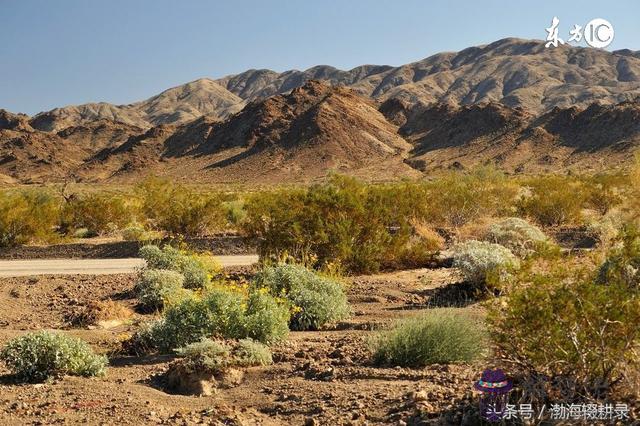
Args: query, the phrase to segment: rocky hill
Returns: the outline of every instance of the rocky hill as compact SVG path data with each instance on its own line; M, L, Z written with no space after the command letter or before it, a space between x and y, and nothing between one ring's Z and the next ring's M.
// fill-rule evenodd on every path
M92 181L116 180L129 181L150 173L203 182L299 182L320 179L333 170L375 180L413 177L443 169L469 167L491 162L509 172L581 171L598 170L627 164L640 143L640 53L627 50L614 52L565 46L547 50L541 41L507 39L457 52L438 54L417 62L397 67L364 65L345 72L325 65L302 71L253 70L216 80L202 79L170 89L150 99L128 105L98 103L60 108L31 117L0 110L0 182L39 182L69 179Z
M395 67L383 65L363 65L347 71L324 65L314 67L304 71L291 70L280 73L269 70L250 70L216 80L204 78L168 90L147 100L129 105L115 105L100 103L63 107L39 114L30 122L34 128L49 131L84 123L102 118L140 127L149 127L161 124L182 124L204 115L223 119L240 110L246 102L286 93L312 79L350 87L361 94L380 101L392 98L402 99L412 104L427 104L439 102L467 105L477 103L498 102L511 107L521 106L534 113L544 113L555 107L586 106L595 101L610 104L640 98L640 52L625 50L614 52L565 45L555 49L546 49L542 41L507 38L487 45L471 47L458 52L440 53L416 62Z
M202 118L176 128L158 127L140 136L130 139L119 147L103 151L84 167L80 174L88 178L108 170L113 178L129 178L133 175L147 173L151 170L160 174L175 174L178 170L184 179L223 182L241 182L308 181L322 177L332 170L377 179L392 179L396 177L419 176L418 172L403 162L413 147L398 134L398 127L388 121L377 109L377 104L347 88L335 87L313 80L289 93L250 103L243 111L223 122Z
M34 116L30 123L34 128L44 131L58 131L67 127L87 124L98 120L103 119L143 128L149 128L160 124L177 123L184 123L205 115L224 118L240 110L244 105L244 100L231 93L211 79L200 79L165 91L144 101L128 105L114 105L106 103L95 103L58 108Z

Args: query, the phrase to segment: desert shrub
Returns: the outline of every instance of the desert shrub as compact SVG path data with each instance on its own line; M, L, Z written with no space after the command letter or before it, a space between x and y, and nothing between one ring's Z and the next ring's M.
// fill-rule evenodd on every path
M432 227L421 221L416 221L411 222L412 228L412 233L404 246L397 248L397 256L388 256L383 263L385 267L396 268L418 268L423 267L433 261L435 255L444 248L444 238L435 231Z
M500 172L493 168L483 167L474 170L469 173L452 172L443 175L426 184L421 216L427 221L438 226L449 227L459 227L482 217L508 214L514 203L519 188L515 183L510 181Z
M617 244L610 251L606 259L599 269L596 281L601 284L606 284L612 281L618 281L623 283L630 287L640 290L640 231L635 227L628 225L623 228L617 239Z
M531 194L521 198L518 202L518 208L521 214L531 218L541 225L546 226L554 226L575 224L580 222L582 210L586 205L589 194L584 188L583 184L578 180L567 177L550 175L539 177L527 183L531 190Z
M146 179L138 185L137 192L141 200L141 210L152 226L173 235L196 236L208 234L225 226L225 213L222 207L222 200L219 195L210 193L199 193L184 186L174 183L167 179L151 177Z
M260 342L269 344L282 340L288 334L289 307L266 293L255 292L248 295L222 288L213 288L200 298L192 298L184 300L166 310L163 318L153 324L151 328L144 329L142 334L134 337L136 347L153 347L165 353L207 337L213 337L233 339L251 338Z
M88 238L98 235L94 233L93 233L87 228L78 228L80 229L76 229L73 233L73 237L76 238Z
M624 225L625 219L625 213L619 210L615 209L608 212L601 217L593 218L587 222L586 227L588 234L596 238L600 245L605 248L614 243Z
M0 359L19 380L30 381L41 381L53 376L71 375L86 376L92 376L103 375L106 370L107 360L106 356L99 356L94 353L88 344L81 340L76 338L46 331L39 331L18 337L8 342L0 352Z
M5 247L23 244L33 241L50 241L56 238L54 230L59 221L60 213L60 203L57 199L47 192L39 190L24 190L22 191L0 191L0 247Z
M63 226L71 229L87 228L88 234L98 235L114 229L122 228L127 224L132 221L134 213L122 196L102 192L75 196L65 204L63 212Z
M245 208L245 204L243 200L239 199L228 201L223 204L226 214L227 222L234 226L240 226L247 216L247 212Z
M585 190L586 194L586 207L594 209L601 215L605 215L612 209L622 204L623 200L621 188L624 186L624 176L617 174L605 174L588 177L584 179Z
M240 338L248 337L260 342L271 344L283 340L287 335L289 331L290 312L286 304L272 296L263 292L257 291L249 294L245 319L244 332L240 335L235 337Z
M230 341L218 341L205 338L197 342L192 343L176 350L177 355L183 359L181 364L187 368L187 371L216 373L230 367L249 366L268 365L272 363L272 357L270 349L266 346L250 339L244 339L236 342Z
M208 283L213 274L219 273L221 269L211 256L190 254L189 252L179 250L166 244L161 250L158 246L152 245L148 245L141 248L139 252L140 256L145 260L148 268L153 269L161 269L170 270L178 272L184 276L184 287L190 289L197 289L205 287Z
M521 368L531 377L544 377L546 399L551 399L550 395L561 393L566 401L578 401L586 399L606 397L616 384L624 381L623 372L631 365L638 372L636 349L640 330L637 325L640 320L640 299L638 290L628 286L625 277L613 273L609 275L605 286L597 282L591 271L577 268L564 259L553 266L519 275L518 284L509 294L489 307L489 322L492 329L491 333L502 356Z
M482 327L469 317L450 310L438 310L407 320L400 322L390 330L382 332L372 340L371 345L374 361L378 364L401 366L418 367L436 363L441 364L472 361L483 355L486 347L485 335Z
M540 249L544 249L552 244L546 235L537 227L519 218L508 218L490 226L485 238L494 243L499 244L507 248L516 255L522 258L530 256Z
M273 363L272 353L268 346L249 338L239 340L235 346L234 345L233 353L239 364L245 366L256 366L260 365L265 366Z
M122 342L122 353L139 356L151 353L157 350L162 339L162 333L163 319L156 319L141 323L140 327L133 334L130 338L126 339Z
M143 225L134 222L130 224L121 231L122 238L126 241L134 241L147 242L153 240L158 240L162 239L162 234L157 231L150 231L145 229Z
M141 306L149 310L159 310L164 307L172 305L190 296L190 292L183 287L185 279L184 276L177 272L169 270L152 269L148 269L141 272L138 280L135 285L134 290Z
M363 273L377 271L383 264L395 261L400 249L407 244L412 234L410 221L417 213L417 208L411 202L414 190L412 185L366 185L352 178L334 175L328 182L311 186L307 189L282 190L256 194L249 198L246 205L247 217L242 226L245 232L258 241L258 251L263 261L276 262L289 259L309 267L319 269L336 266L349 273Z
M454 246L453 266L460 270L465 280L471 283L478 284L486 284L489 275L496 275L501 276L506 275L519 268L519 262L509 249L501 245L487 242L473 241L468 241Z
M177 271L180 267L181 254L178 250L168 245L161 249L161 248L155 245L144 245L139 251L140 257L146 261L146 266L151 269L164 269Z
M346 318L349 314L349 308L343 285L336 281L319 275L302 266L294 265L280 265L273 267L267 267L257 274L252 283L253 288L258 290L264 288L274 295L286 298L291 304L293 308L293 314L291 318L290 327L296 330L318 329L324 325Z
M192 343L180 348L176 349L176 354L184 359L183 365L187 366L188 371L194 372L199 371L205 371L216 372L230 366L232 361L231 350L227 344L223 341L216 341L208 338L204 338L199 341Z

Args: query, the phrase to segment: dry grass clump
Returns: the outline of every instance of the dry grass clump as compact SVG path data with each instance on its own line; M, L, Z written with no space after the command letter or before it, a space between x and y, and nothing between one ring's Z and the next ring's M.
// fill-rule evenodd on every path
M371 343L375 363L383 365L417 367L433 364L443 364L459 362L470 362L486 354L486 336L481 325L468 316L458 313L453 310L438 310L429 312L418 317L400 322L392 329L380 333Z
M133 311L128 307L116 301L110 300L100 301L91 302L85 306L71 314L68 319L72 325L78 327L95 326L104 322L128 320L134 315Z

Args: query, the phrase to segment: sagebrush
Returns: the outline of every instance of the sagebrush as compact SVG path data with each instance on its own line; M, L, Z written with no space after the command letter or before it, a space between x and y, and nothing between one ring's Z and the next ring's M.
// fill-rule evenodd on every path
M96 355L88 344L77 338L57 333L46 331L40 331L21 336L9 341L0 352L0 359L19 380L28 381L42 381L50 377L67 375L90 376L99 376L105 373L108 361L105 356Z

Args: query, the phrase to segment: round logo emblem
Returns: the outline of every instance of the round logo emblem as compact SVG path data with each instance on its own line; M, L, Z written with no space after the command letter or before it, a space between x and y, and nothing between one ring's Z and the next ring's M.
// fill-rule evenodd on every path
M614 38L614 30L612 24L606 20L601 18L597 18L590 21L586 26L584 30L584 37L587 44L592 47L597 48L604 48L610 45Z

